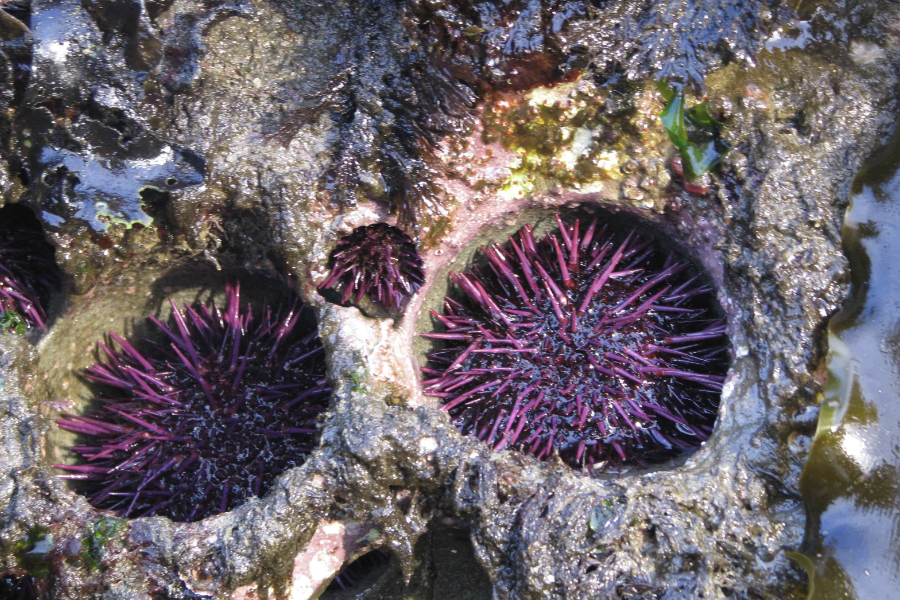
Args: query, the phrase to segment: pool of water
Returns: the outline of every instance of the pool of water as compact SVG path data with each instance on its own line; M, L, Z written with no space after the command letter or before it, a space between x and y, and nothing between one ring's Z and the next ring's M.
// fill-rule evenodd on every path
M823 401L816 438L800 484L810 517L805 552L816 565L814 600L857 600L900 597L900 126L887 145L869 160L854 183L851 205L846 214L843 235L845 250L851 263L852 281L850 295L843 309L832 319L829 334L830 347L828 363L830 379Z

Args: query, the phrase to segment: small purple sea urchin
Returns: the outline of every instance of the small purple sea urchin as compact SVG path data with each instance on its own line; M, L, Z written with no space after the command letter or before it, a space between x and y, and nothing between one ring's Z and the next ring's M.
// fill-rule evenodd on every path
M226 286L226 310L202 303L179 310L172 301L172 328L150 316L149 321L165 335L166 343L147 342L149 350L142 353L127 341L111 333L121 350L100 344L109 362L95 364L86 370L86 377L117 392L117 397L101 400L103 407L89 416L66 415L56 422L61 428L87 436L90 440L71 449L86 461L75 465L54 465L69 473L62 477L83 481L85 494L95 507L117 511L123 517L161 515L177 521L193 521L234 508L249 497L263 494L277 474L302 463L313 447L316 416L326 409L330 389L325 379L324 352L315 329L303 331L297 322L303 306L297 301L285 311L264 307L261 318L255 320L249 308L240 308L240 286Z
M395 313L400 312L406 301L424 283L423 263L411 238L398 228L382 223L359 227L339 241L329 257L330 276L318 287L320 291L334 289L342 293L342 303L359 302L364 295L387 311Z
M42 304L51 290L56 286L58 279L58 269L54 259L54 249L45 239L39 223L27 208L10 205L0 211L0 323L12 330L17 330L16 324L22 324L19 333L24 333L25 326L45 328L46 315Z
M425 394L440 398L456 426L466 435L475 435L496 450L513 447L545 460L555 450L568 465L600 470L658 462L699 445L712 432L727 364L724 322L710 314L709 295L712 289L686 273L690 265L658 250L652 239L643 239L634 231L623 236L597 228L597 218L582 232L579 220L566 227L557 215L559 230L536 243L531 226L526 226L504 247L495 244L483 251L489 270L449 275L465 296L459 300L445 298L445 314L431 313L445 331L421 335L447 343L429 356L430 366L423 369Z

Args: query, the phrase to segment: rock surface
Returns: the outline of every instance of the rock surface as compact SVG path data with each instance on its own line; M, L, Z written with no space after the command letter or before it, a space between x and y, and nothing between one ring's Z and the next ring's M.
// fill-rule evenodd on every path
M47 568L37 585L52 598L314 597L346 560L376 546L392 552L409 598L430 598L428 537L438 522L466 530L497 598L786 598L804 587L804 574L787 558L803 541L805 518L797 487L816 399L823 386L824 324L845 297L849 278L839 236L843 213L855 170L896 121L900 14L890 3L833 1L801 11L750 0L579 2L261 2L176 0L163 2L38 0L0 5L2 24L3 113L0 117L0 203L23 202L39 214L70 285L44 338L0 335L0 570ZM416 365L422 349L414 334L431 327L427 311L445 295L447 270L462 268L478 245L561 211L595 206L644 220L705 266L727 317L733 358L713 439L680 466L615 478L589 478L560 464L492 451L476 440L462 437L421 390ZM88 527L104 518L54 476L51 467L63 444L51 419L90 396L77 374L93 360L89 351L106 330L124 331L169 295L215 288L235 273L283 279L315 306L335 396L320 426L320 444L305 465L283 474L267 496L198 523L179 524L160 518L130 519L105 546L98 569L79 557ZM317 293L333 243L355 227L383 220L401 224L420 240L428 281L397 322L327 303ZM703 185L688 186L671 166L674 150L656 116L664 105L652 77L660 77L707 95L733 151Z

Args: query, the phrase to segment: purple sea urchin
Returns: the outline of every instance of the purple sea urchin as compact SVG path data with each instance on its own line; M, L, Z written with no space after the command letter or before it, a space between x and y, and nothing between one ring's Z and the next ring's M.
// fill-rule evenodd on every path
M387 311L395 313L400 312L406 301L424 283L423 263L411 238L398 228L382 223L359 227L339 241L329 257L330 276L318 287L320 291L334 289L342 293L342 303L359 302L364 295Z
M450 273L465 298L445 298L445 314L431 313L445 330L421 336L444 341L447 346L430 354L424 393L441 399L456 426L466 435L475 435L496 450L514 447L545 460L555 450L568 465L600 470L658 462L699 445L712 432L726 368L725 323L713 315L707 298L712 289L688 274L689 264L658 250L653 241L632 232L625 235L609 233L594 220L583 233L579 220L566 227L557 215L559 230L537 242L527 224L505 247L495 244L483 251L490 272Z
M88 367L85 377L117 392L117 397L101 400L103 407L88 416L66 415L56 421L61 428L88 436L88 441L71 449L86 461L76 465L54 465L68 473L62 477L82 481L85 493L95 507L117 511L123 517L161 515L177 521L193 521L234 508L249 497L263 494L277 474L302 463L313 447L316 416L326 409L330 389L325 379L324 352L315 329L303 331L297 323L303 306L298 302L277 312L266 306L257 320L248 308L240 308L240 286L227 286L225 311L202 303L179 310L172 301L172 327L150 316L151 323L164 334L167 343L146 342L150 349L143 353L123 338L110 334L121 350L99 343L108 361Z
M45 239L39 222L27 208L11 205L0 210L0 325L23 334L25 327L37 326L44 330L46 317L43 305L50 291L55 287L58 280L58 269L54 259L54 248Z

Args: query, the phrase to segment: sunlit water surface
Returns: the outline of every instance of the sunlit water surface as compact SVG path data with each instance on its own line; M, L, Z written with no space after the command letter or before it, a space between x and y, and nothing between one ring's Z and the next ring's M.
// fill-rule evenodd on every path
M830 381L823 402L818 432L800 484L810 517L805 553L816 563L814 600L859 600L900 598L900 128L887 146L870 159L856 180L843 231L845 250L851 262L852 280L850 299L831 322L829 362Z

